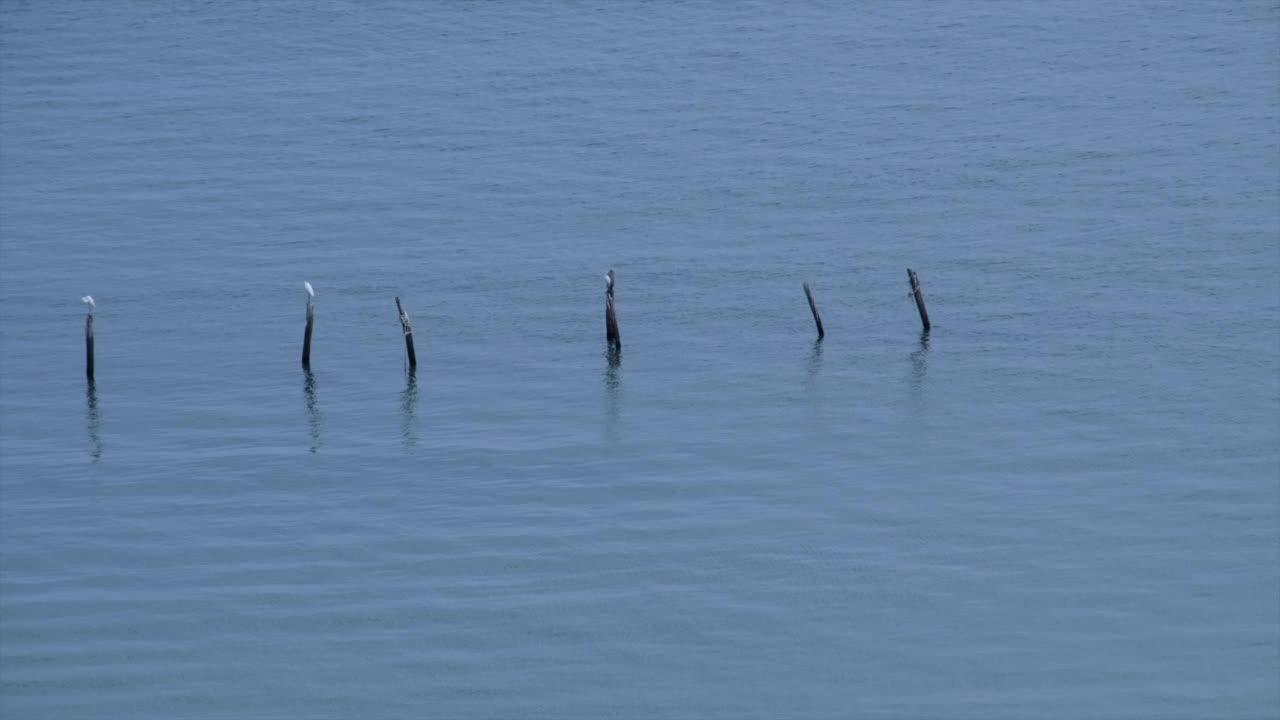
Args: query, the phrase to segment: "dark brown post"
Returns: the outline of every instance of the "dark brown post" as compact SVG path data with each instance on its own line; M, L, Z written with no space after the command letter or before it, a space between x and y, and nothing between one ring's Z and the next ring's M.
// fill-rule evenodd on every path
M823 339L825 333L824 332L823 324L812 293L809 284L804 282L803 286L806 297L816 325L819 340Z
M86 375L89 382L93 383L95 370L94 349L93 322L93 313L96 306L94 299L90 296L86 295L81 298L82 302L88 306L85 324Z
M304 334L304 343L302 355L302 366L309 368L310 362L311 341L312 339L314 315L314 305L308 302L306 316L306 324Z
M908 268L907 271L911 288L917 307L924 330L928 331L931 326L926 307L922 288L918 276L915 272Z
M407 314L403 309L398 295L395 300L404 337L410 370L416 369L416 356L411 325Z
M306 323L304 335L304 343L302 355L302 364L304 368L309 368L311 344L313 330L314 312L314 307L311 300L314 296L314 291L310 283L304 281L304 286L308 294L308 301L306 311Z
M85 328L86 369L87 379L92 382L94 378L94 371L95 367L94 352L93 319L92 312L86 315Z
M621 343L619 330L614 307L614 290L615 274L611 268L606 275L607 286L606 293L606 335L608 344L612 347L621 347Z

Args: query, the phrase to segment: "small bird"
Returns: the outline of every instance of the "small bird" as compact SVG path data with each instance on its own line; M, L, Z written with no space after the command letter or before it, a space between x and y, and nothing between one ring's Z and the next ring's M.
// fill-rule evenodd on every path
M96 306L93 297L89 295L86 295L81 298L82 303L88 304L90 312L94 310Z
M315 293L310 283L304 280L304 288L308 294L309 298L314 298Z

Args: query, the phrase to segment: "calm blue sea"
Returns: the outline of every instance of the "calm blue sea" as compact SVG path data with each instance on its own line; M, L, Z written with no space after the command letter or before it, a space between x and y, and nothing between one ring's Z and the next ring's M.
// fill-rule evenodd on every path
M0 718L38 718L1277 718L1280 714L1280 9L1275 2L325 2L5 2L0 5ZM604 344L604 272L615 269L623 354L610 358ZM82 294L96 298L96 383L84 379ZM311 373L300 368L306 280L316 289ZM920 273L934 327L925 335L908 294L907 267ZM407 374L395 296L412 315L419 366ZM811 283L828 333L818 344L801 283Z

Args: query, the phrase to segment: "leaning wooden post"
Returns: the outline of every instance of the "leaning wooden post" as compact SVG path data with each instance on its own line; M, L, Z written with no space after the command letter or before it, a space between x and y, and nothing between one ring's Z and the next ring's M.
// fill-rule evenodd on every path
M825 333L824 332L823 324L812 293L809 284L804 282L803 288L816 325L819 340L823 339Z
M612 347L620 348L621 344L620 335L614 307L614 290L615 274L611 268L605 276L607 282L606 297L606 335L608 344Z
M310 355L314 315L314 307L311 300L314 296L314 291L309 282L304 281L304 285L305 289L308 294L308 301L306 309L306 323L304 335L304 342L302 356L302 364L304 368L309 368Z
M412 330L409 318L406 312L402 308L400 300L397 295L395 300L404 337L407 352L409 367L412 371L416 366L416 355L413 340Z
M96 306L92 296L83 296L82 300L88 307L85 324L86 377L91 383L94 379L95 362L94 355L93 312Z
M928 331L931 326L926 307L922 288L918 276L915 272L908 268L907 271L912 293L914 297L924 330Z

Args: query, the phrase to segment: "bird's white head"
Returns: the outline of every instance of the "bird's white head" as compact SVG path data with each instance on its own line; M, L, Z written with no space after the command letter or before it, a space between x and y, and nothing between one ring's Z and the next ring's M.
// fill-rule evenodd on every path
M606 282L607 287L612 287L614 282L614 273L611 269L605 276Z
M304 281L304 287L309 297L313 299L315 294L313 288L309 282Z
M88 305L91 312L96 307L95 302L92 296L86 295L81 298L82 303L84 303Z

